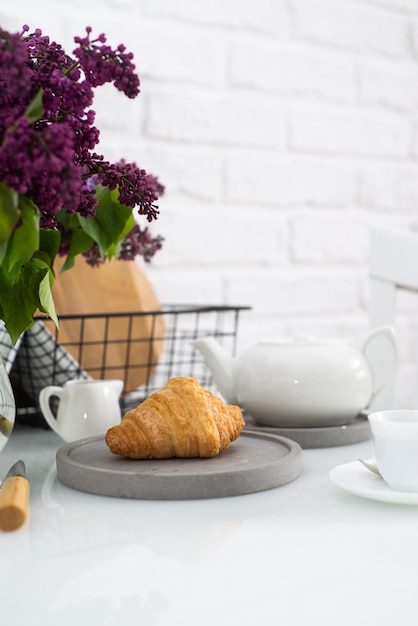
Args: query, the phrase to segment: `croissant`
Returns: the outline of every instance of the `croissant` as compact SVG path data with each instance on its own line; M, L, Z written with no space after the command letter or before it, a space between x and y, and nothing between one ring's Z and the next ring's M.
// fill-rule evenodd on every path
M216 456L228 448L229 444L238 437L245 424L241 410L237 405L227 405L209 391L202 388L197 380L191 377L176 377L169 380L163 388L153 393L137 407L127 412L119 424L110 428L105 435L106 444L113 454L136 459L159 459L176 457L187 458L199 457L206 458Z

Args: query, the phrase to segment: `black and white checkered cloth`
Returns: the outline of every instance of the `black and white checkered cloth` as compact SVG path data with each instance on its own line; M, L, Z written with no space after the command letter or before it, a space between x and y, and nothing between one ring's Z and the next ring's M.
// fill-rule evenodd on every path
M76 379L91 379L89 375L71 355L61 346L57 342L53 336L40 320L36 320L33 326L22 334L14 347L9 335L4 327L4 323L0 321L0 356L3 360L8 374L14 373L18 376L24 392L37 403L40 390L49 385L57 385L62 386L67 380Z
M4 363L7 373L10 374L17 355L18 351L23 339L23 335L20 336L15 346L13 346L12 341L8 333L5 328L4 323L1 319L0 322L0 356Z

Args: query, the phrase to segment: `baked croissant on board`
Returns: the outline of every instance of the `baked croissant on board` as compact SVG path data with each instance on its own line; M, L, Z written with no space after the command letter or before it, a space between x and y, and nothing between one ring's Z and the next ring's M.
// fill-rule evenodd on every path
M245 424L241 410L238 406L225 404L221 399L201 387L197 379L190 377L177 377L169 380L163 388L153 393L137 407L127 412L120 423L106 431L105 442L113 454L136 459L192 458L197 457L207 458L216 456L228 448L229 444L238 437Z

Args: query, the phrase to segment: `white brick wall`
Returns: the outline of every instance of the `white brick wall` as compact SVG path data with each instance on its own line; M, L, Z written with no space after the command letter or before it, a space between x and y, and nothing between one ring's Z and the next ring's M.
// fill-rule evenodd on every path
M143 93L133 102L106 88L96 94L97 123L102 132L102 151L110 158L126 157L159 176L167 188L155 230L166 236L165 248L146 271L162 301L252 305L252 312L243 316L240 332L240 349L268 334L279 336L301 333L355 337L367 331L367 297L368 229L373 224L418 227L418 0L213 0L203 3L190 0L69 0L64 4L51 0L21 0L1 6L0 19L3 26L17 31L23 22L42 29L72 50L72 38L90 24L96 33L105 32L111 44L124 43L134 52ZM400 344L406 362L399 403L409 403L410 340L415 331L415 306L401 306Z

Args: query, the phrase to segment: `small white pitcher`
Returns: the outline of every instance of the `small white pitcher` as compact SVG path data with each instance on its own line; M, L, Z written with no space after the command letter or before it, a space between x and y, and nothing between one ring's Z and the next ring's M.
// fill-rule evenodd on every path
M55 386L48 386L42 389L39 395L39 401L42 412L49 426L66 442L93 436L104 435L108 429L121 422L121 413L119 398L124 383L120 380L70 380L65 383L63 387ZM59 403L56 416L51 409L50 400L53 396L59 399Z

